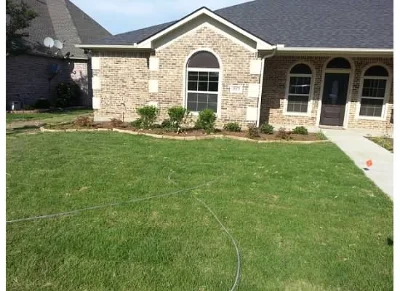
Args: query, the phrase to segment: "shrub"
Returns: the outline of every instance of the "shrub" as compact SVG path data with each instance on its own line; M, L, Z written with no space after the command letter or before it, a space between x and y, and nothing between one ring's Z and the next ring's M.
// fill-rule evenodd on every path
M291 133L286 131L286 129L284 128L279 128L278 133L277 131L276 137L287 140L289 140L293 137L291 137Z
M157 107L153 106L145 106L137 109L137 113L140 115L141 123L141 128L151 128L156 120L159 113L159 109Z
M110 120L110 122L113 128L114 127L119 127L123 126L123 121L119 119L113 118Z
M142 120L139 118L135 120L130 123L132 127L136 128L140 128L142 123Z
M319 141L320 140L327 140L327 138L321 130L320 132L316 133L316 135Z
M248 125L247 137L253 139L259 137L260 137L259 129L253 124L249 124L251 125Z
M168 109L168 113L170 125L170 127L179 128L184 120L188 116L189 112L187 109L181 106L176 106Z
M73 123L75 124L74 125L81 127L92 127L93 125L93 121L90 117L86 116L83 116L76 118Z
M273 126L267 123L265 123L261 125L260 130L262 133L267 134L273 134L274 128Z
M231 132L240 132L241 130L241 128L239 124L235 122L233 122L225 124L223 128L224 128L224 130Z
M292 131L293 134L295 134L308 135L308 131L307 128L306 128L303 126L299 126L295 127Z
M39 98L41 99L37 99L34 105L34 108L41 109L46 109L50 108L51 104L49 100L44 98Z
M56 87L56 106L61 107L65 107L77 105L79 104L80 93L80 89L78 85L74 83L66 83L60 82Z
M173 127L173 126L170 120L168 119L166 119L162 121L161 126L163 128L168 129Z
M214 132L215 130L215 126L216 116L214 112L210 109L205 109L199 113L198 119L196 121L195 126L196 128L205 130L208 133Z

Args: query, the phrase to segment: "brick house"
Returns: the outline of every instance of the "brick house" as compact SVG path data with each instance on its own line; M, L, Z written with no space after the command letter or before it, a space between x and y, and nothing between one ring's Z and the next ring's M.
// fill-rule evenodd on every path
M129 121L137 118L136 109L147 104L153 104L159 107L161 112L160 120L166 117L168 107L181 104L195 114L206 107L216 111L218 127L233 120L244 126L250 123L260 124L266 122L276 126L291 128L298 125L317 127L322 125L349 128L374 129L387 132L392 130L393 102L392 78L393 72L393 5L392 0L377 1L373 3L362 0L349 1L345 0L331 1L309 0L305 1L289 0L258 0L214 11L203 7L176 21L113 36L94 42L82 44L76 47L91 50L93 79L93 104L95 120L102 121L117 118Z
M89 58L82 49L78 49L73 45L81 43L90 42L97 38L103 38L112 35L76 6L68 0L23 0L38 14L26 31L29 35L26 39L26 43L30 49L27 53L16 56L6 56L6 101L8 110L12 101L19 101L22 106L33 105L38 98L51 99L54 95L55 88L59 82L76 82L80 87L82 94L81 99L82 105L91 106L92 98L90 80ZM55 47L49 48L44 46L44 39L47 37L63 42L63 47L60 51ZM12 0L19 3L19 0Z

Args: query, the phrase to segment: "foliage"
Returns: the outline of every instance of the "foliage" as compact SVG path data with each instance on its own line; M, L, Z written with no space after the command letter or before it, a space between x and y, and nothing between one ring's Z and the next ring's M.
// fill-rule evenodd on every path
M18 3L12 0L6 0L6 56L16 55L27 52L30 48L25 39L29 34L23 30L29 27L32 20L37 17L37 13L33 10L27 4L22 1Z
M307 128L306 128L303 126L298 126L296 127L292 130L292 132L293 134L308 135L308 131Z
M173 127L172 122L168 119L166 119L162 121L161 126L161 127L165 129L169 129Z
M260 126L260 131L265 134L273 134L274 130L274 127L271 125L267 123L265 123Z
M293 137L291 137L291 133L287 131L286 130L286 129L281 127L276 134L276 137L287 140L289 140Z
M56 106L60 107L64 107L75 106L79 104L80 96L80 89L78 85L72 82L63 83L65 82L61 82L57 85L56 90Z
M171 126L169 127L180 128L182 123L182 121L183 123L188 116L190 112L185 108L181 106L176 106L168 109L168 113L170 124Z
M93 125L93 119L91 117L87 116L81 116L77 118L73 122L75 126L82 127L92 127Z
M198 119L196 120L195 127L196 128L205 130L208 133L210 133L215 131L215 126L216 116L214 112L210 109L205 109L199 113Z
M378 137L370 137L369 139L375 143L379 145L389 151L392 152L394 151L393 144L393 138L390 138L385 136L382 136Z
M149 106L147 105L137 109L137 113L140 115L141 123L141 127L144 128L151 128L156 120L159 113L159 109L158 108L154 106Z
M110 121L110 122L112 126L112 127L116 128L117 127L122 127L124 123L123 122L122 120L116 118L112 118Z
M320 132L316 133L316 135L319 141L320 140L327 140L327 138L322 131L318 131Z
M252 139L260 137L260 133L258 128L257 128L255 124L252 124L248 125L247 137L251 139Z
M241 128L239 124L235 122L231 122L226 124L225 124L223 128L224 128L224 130L231 132L240 132L241 130Z
M142 123L142 119L140 118L139 118L135 120L130 123L132 127L137 128L141 128Z
M41 99L37 99L34 105L34 108L39 109L47 109L51 107L51 104L49 100L44 98L39 98ZM26 106L24 106L25 108L26 110Z

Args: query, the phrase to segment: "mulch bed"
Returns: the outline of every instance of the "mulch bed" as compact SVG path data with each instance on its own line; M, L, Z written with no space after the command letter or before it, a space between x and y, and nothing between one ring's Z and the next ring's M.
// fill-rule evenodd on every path
M48 126L46 127L50 129L63 130L70 130L74 129L78 130L97 129L120 129L125 131L129 131L146 134L159 135L165 136L186 137L197 137L218 135L227 136L231 136L246 139L248 139L247 131L235 132L230 132L223 130L217 129L214 133L208 134L203 130L190 128L178 133L178 132L173 130L161 128L145 129L137 129L126 123L122 124L114 124L111 122L97 122L99 123L94 123L90 126L78 126L74 124L70 123ZM290 134L290 140L295 141L316 141L321 140L320 135L313 133L309 133L306 135L294 134ZM255 137L250 139L259 141L266 140L276 141L281 140L286 140L276 135L278 134L275 131L274 134L266 134L260 133L260 137Z

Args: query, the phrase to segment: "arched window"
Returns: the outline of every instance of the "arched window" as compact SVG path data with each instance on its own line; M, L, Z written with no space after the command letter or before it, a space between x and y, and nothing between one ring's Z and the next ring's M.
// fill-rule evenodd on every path
M338 57L333 59L327 64L327 68L330 69L351 69L351 65L350 65L349 61L344 58Z
M387 92L387 88L389 77L389 73L384 67L376 65L371 67L367 69L362 77L362 88L360 104L360 110L359 115L369 117L383 117L385 99Z
M297 64L290 70L289 77L289 84L287 102L287 112L300 113L308 113L308 104L310 97L311 82L312 76L312 72L309 66L305 64Z
M220 66L217 58L212 53L205 51L200 51L191 56L187 64L187 80L186 105L188 110L194 112L199 112L205 109L210 109L217 113L218 105L218 97L220 73Z

